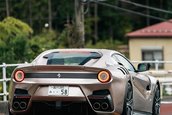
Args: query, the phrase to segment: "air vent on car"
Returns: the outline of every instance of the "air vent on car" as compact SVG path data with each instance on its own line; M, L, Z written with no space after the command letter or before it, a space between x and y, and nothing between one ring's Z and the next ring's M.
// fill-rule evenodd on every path
M117 68L121 71L123 71L121 72L125 75L129 74L127 70L124 68L121 67Z

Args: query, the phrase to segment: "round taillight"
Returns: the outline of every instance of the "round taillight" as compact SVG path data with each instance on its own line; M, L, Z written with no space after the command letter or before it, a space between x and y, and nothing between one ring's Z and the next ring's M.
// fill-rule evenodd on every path
M106 71L100 71L98 74L98 80L103 83L109 82L111 78L109 73Z
M18 70L17 72L16 70L14 77L15 81L19 82L23 81L25 76L23 71L22 70Z

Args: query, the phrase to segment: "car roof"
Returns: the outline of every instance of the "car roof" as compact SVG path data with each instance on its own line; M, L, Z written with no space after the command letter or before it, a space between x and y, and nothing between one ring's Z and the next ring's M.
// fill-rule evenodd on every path
M39 60L42 64L43 60L42 62L42 57L50 53L57 52L96 52L103 56L103 57L106 56L106 57L102 59L107 60L112 54L116 53L117 54L122 54L114 50L106 49L96 49L82 48L67 48L65 49L55 49L47 50L43 52L35 58L32 62L33 63L37 63Z
M43 54L45 54L53 52L66 51L71 52L69 51L73 52L71 51L77 51L90 52L97 52L102 54L106 54L110 53L108 54L114 53L118 53L119 55L119 52L114 50L106 49L96 49L82 48L67 48L65 49L54 49L48 50L43 52Z

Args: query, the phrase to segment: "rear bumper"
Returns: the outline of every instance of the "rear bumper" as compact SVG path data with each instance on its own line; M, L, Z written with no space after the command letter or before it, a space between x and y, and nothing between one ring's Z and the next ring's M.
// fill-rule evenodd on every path
M21 83L17 83L13 82L13 92L11 92L10 96L10 108L12 113L24 112L28 111L31 107L33 102L42 102L46 101L63 102L69 101L70 102L87 102L91 108L91 109L97 113L109 114L116 113L114 112L122 113L124 95L125 91L125 87L126 80L124 79L113 80L113 81L106 84L103 84L96 80L88 80L90 79L84 80L85 83L79 82L76 79L74 84L72 81L72 83L68 81L68 85L66 80L58 82L53 82L51 79L51 82L41 83L41 84L30 82ZM14 97L16 88L17 89L21 89L27 91L27 94L31 97L26 99L28 99L28 100L26 109L17 109L13 108L14 102L14 100L17 100L15 96ZM69 88L69 92L68 96L49 96L48 93L48 89L49 85L57 85L57 84L61 86L68 86ZM23 95L20 91L17 95ZM86 82L89 81L91 82Z
M49 96L47 92L48 92L48 86L38 86L35 91L32 95L29 94L29 90L16 88L15 93L17 92L13 98L12 105L12 112L27 112L32 105L33 102L43 102L47 101L48 102L86 102L89 104L93 111L98 112L113 112L114 108L113 104L112 97L109 90L107 89L99 90L87 91L87 93L90 92L89 95L84 93L84 91L78 86L69 86L69 95L67 96ZM16 90L20 90L21 91L16 91ZM24 93L26 94L23 94Z

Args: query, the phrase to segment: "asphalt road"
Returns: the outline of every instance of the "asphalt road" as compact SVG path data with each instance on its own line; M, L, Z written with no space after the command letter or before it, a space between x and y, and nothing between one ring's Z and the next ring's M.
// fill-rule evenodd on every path
M134 115L146 115L148 114L136 113L135 111Z
M172 102L162 102L161 105L160 115L172 115ZM146 115L148 114L136 113L135 111L134 115Z

